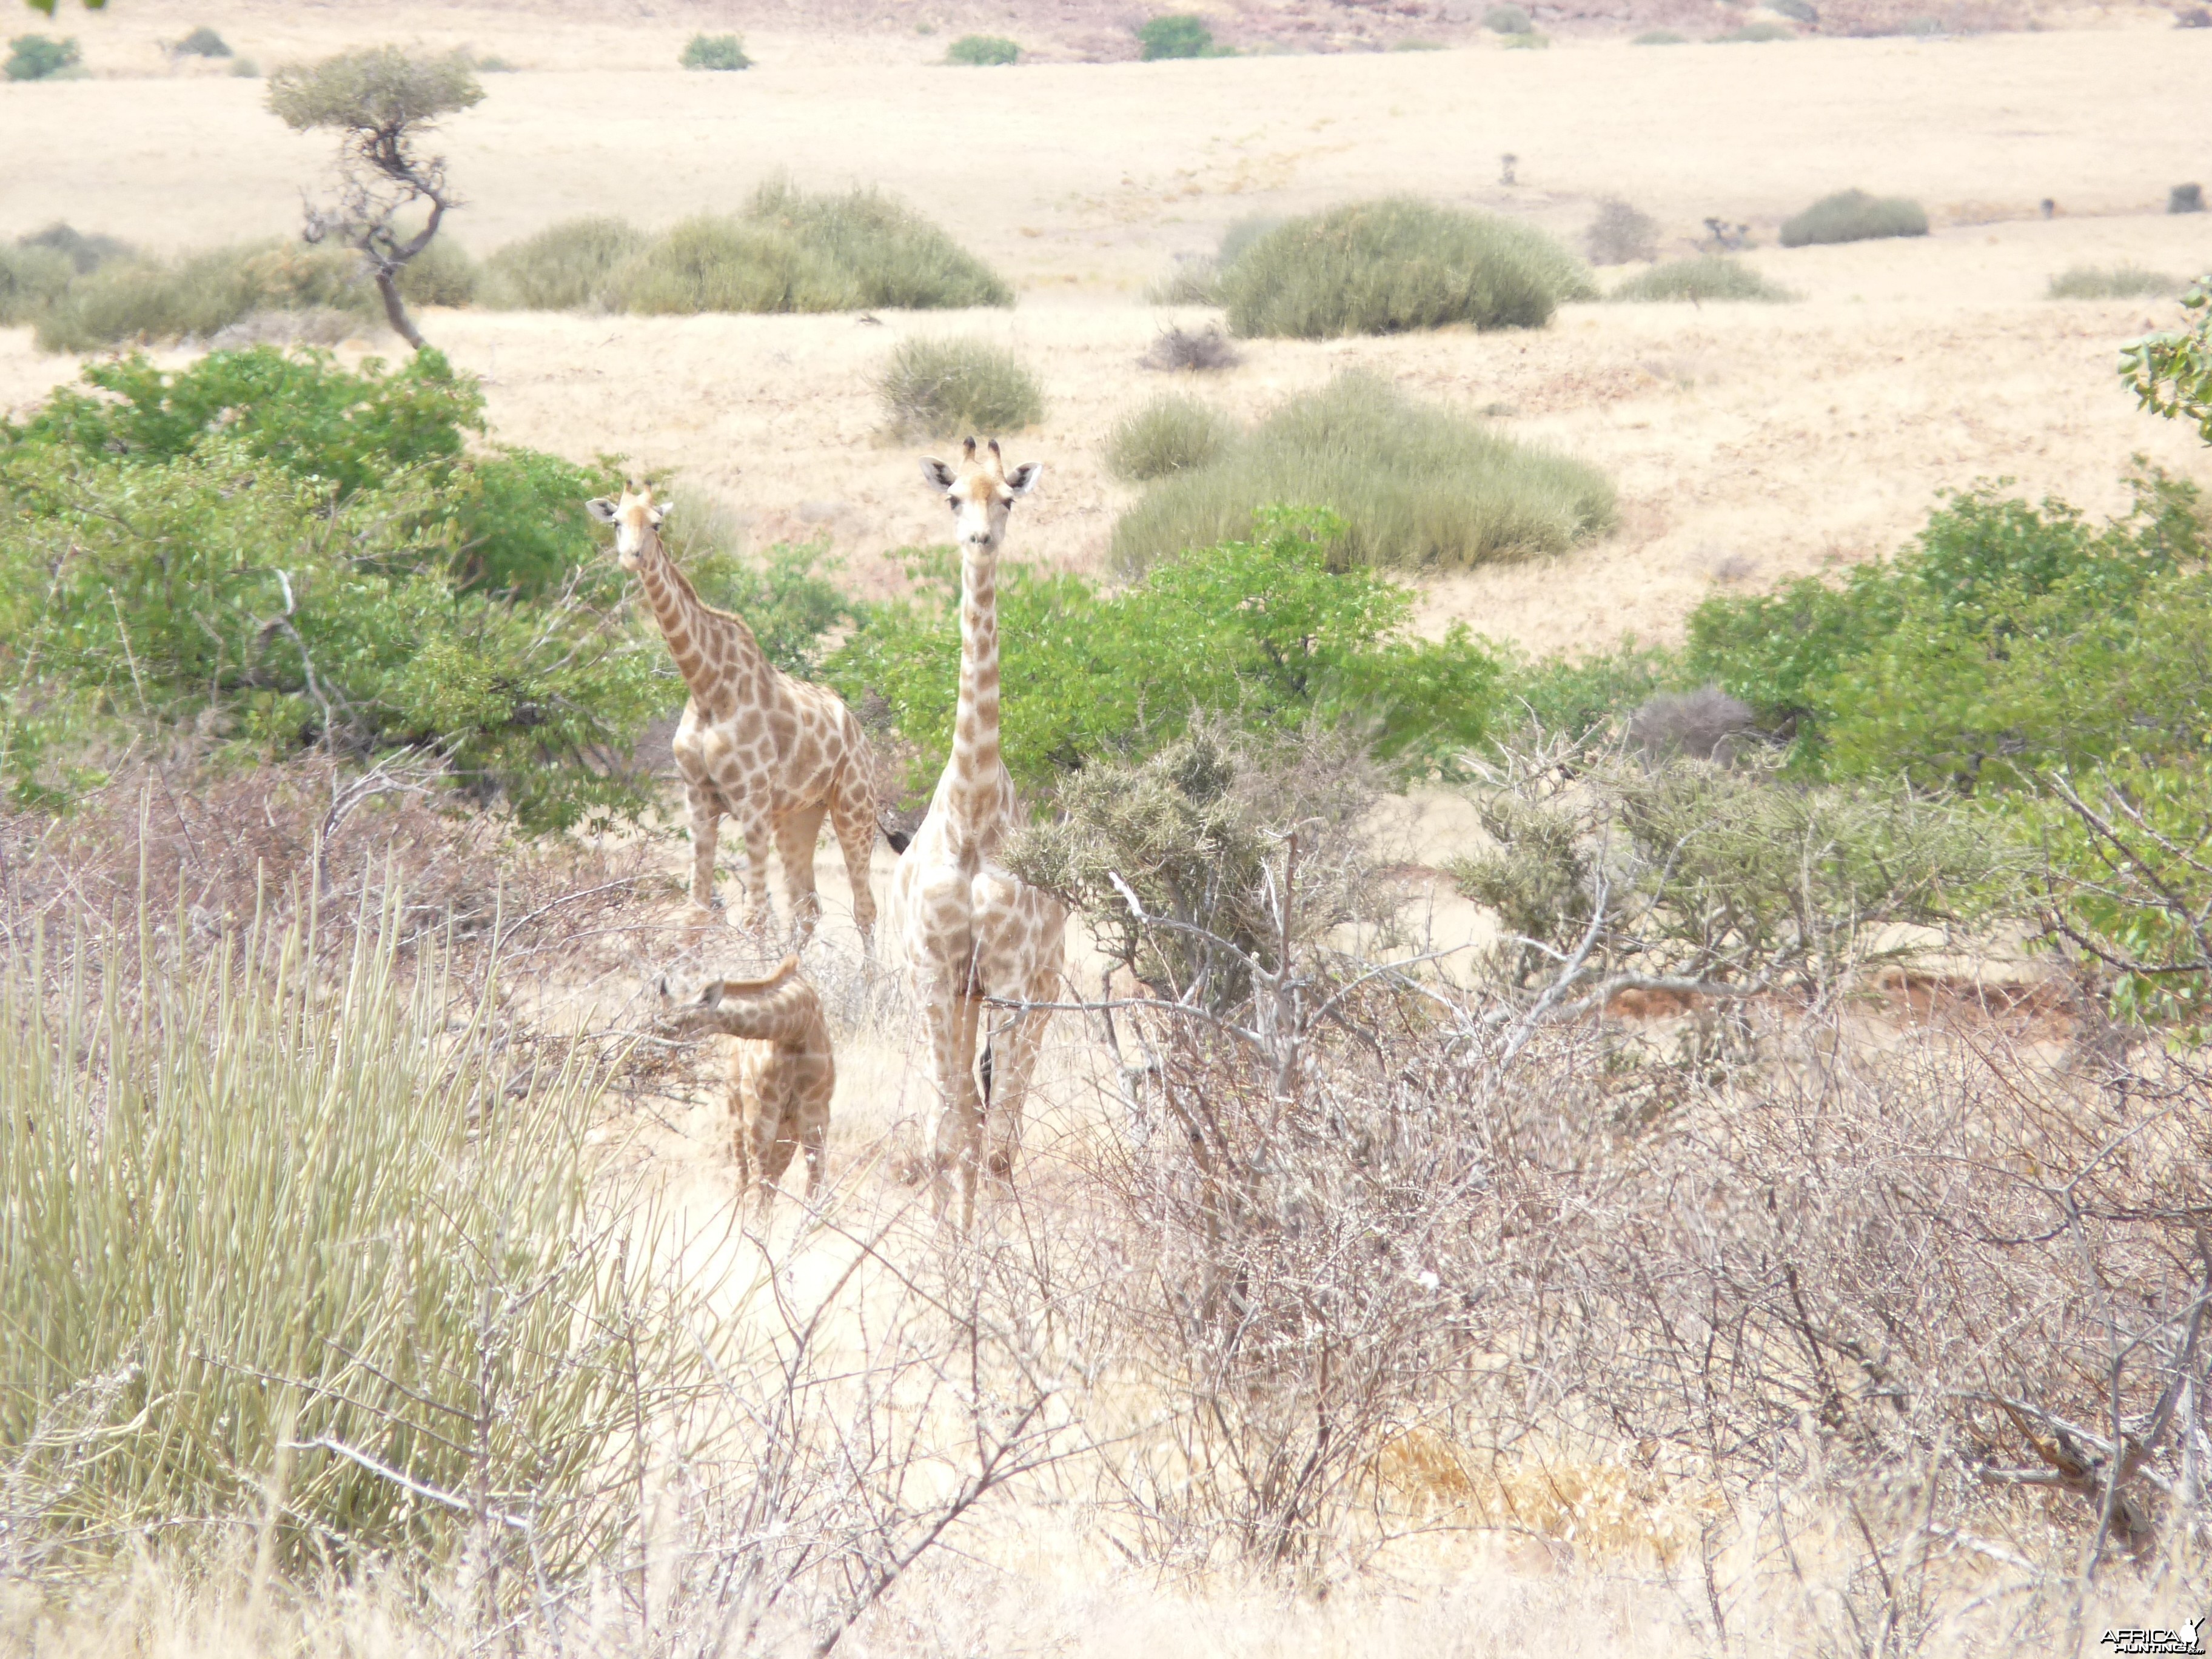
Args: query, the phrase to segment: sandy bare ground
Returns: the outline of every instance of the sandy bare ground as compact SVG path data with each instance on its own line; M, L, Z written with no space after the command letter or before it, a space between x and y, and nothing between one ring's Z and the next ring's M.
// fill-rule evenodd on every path
M1539 53L1491 50L1158 64L1048 64L984 76L929 66L942 42L891 33L752 38L761 67L737 76L660 70L704 13L439 8L191 6L159 1L70 21L93 62L160 67L155 43L204 18L264 61L392 35L496 50L520 62L608 66L489 76L491 96L447 134L455 172L471 198L454 234L478 253L574 213L617 211L649 224L738 204L760 179L781 171L812 188L878 183L919 202L1016 281L1018 308L982 314L683 319L434 313L430 337L489 380L497 436L580 457L607 451L684 476L680 493L727 503L761 541L827 534L863 589L890 580L884 550L939 533L908 447L886 438L872 384L894 342L906 334L976 332L1018 347L1045 380L1051 410L1015 447L1048 463L1048 484L1016 529L1016 556L1097 569L1126 491L1103 477L1098 455L1112 420L1164 386L1134 362L1169 314L1140 303L1144 283L1237 218L1398 190L1523 215L1577 240L1600 196L1617 191L1658 216L1680 252L1708 213L1750 222L1765 244L1753 261L1807 298L1784 307L1571 306L1544 331L1249 345L1242 367L1188 388L1247 419L1346 368L1364 368L1601 464L1621 486L1620 532L1564 559L1432 580L1428 611L1540 651L1675 636L1686 611L1719 581L1753 585L1894 549L1942 490L1995 476L2112 511L2131 453L2204 477L2204 453L2186 432L2136 414L2112 375L2114 347L2172 311L2145 302L2054 303L2039 298L2048 276L2075 263L2137 262L2183 275L2212 262L2212 218L2163 214L2166 185L2209 172L2199 120L2212 33L2134 28L1949 40L1854 40L1658 50L1590 41ZM264 113L258 83L197 73L0 88L9 163L0 234L61 218L169 248L288 231L327 153ZM1919 195L1936 216L1931 238L1795 252L1771 246L1775 222L1822 191L1851 184ZM0 331L0 405L25 406L71 368ZM1517 187L1495 182L1503 151L1520 156Z

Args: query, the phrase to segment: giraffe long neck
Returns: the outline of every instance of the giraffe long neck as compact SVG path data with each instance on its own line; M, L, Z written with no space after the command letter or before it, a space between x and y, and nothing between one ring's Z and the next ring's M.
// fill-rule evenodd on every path
M954 827L973 839L987 840L998 827L1001 775L1000 647L996 601L996 549L970 550L963 558L961 619L962 648L952 753L948 769L948 806Z
M801 1046L808 1041L817 1005L804 986L787 981L770 988L733 993L726 991L714 1012L715 1029L734 1037Z
M707 702L762 656L756 639L741 619L708 608L665 550L657 533L647 533L638 550L638 577L679 672L695 696Z

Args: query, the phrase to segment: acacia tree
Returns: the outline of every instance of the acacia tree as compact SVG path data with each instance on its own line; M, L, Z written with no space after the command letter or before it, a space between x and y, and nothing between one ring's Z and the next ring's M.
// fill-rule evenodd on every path
M307 205L305 234L307 241L337 240L359 250L380 294L391 326L417 351L427 343L406 312L398 285L400 275L433 241L447 211L462 204L447 183L445 157L418 155L416 144L446 114L465 111L482 100L484 92L463 54L416 57L398 47L385 46L345 52L315 64L287 66L270 77L269 101L271 111L296 131L330 128L340 133L340 196L331 206ZM428 210L420 230L403 235L400 216L423 202Z

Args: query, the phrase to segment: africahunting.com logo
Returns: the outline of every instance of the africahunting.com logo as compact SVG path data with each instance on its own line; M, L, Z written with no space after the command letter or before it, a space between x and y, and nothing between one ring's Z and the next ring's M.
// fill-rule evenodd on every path
M2105 1631L2099 1644L2110 1646L2117 1655L2204 1655L2207 1651L2202 1632L2207 1619L2200 1618L2183 1625L2179 1630L2128 1627Z

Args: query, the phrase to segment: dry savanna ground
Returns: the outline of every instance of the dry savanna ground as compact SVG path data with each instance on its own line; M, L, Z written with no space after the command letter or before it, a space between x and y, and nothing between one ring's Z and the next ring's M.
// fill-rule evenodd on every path
M2044 33L1636 49L1621 38L1563 38L1545 52L1508 52L1478 36L1451 51L1158 64L1048 62L983 75L937 65L947 34L988 20L906 4L816 15L805 7L275 4L272 0L114 0L43 26L84 42L89 79L0 88L0 236L64 220L168 252L295 229L301 191L325 178L328 145L290 134L264 111L259 82L170 64L159 46L204 22L264 65L386 40L470 46L514 63L443 141L466 202L450 233L478 256L565 217L615 212L649 227L738 204L771 175L816 190L877 185L911 199L1008 276L1019 304L988 313L676 318L431 311L428 338L486 382L495 436L580 458L608 452L678 476L678 509L726 505L758 543L827 536L856 586L879 592L894 579L886 550L938 537L941 510L884 426L873 379L898 339L971 331L1016 348L1042 376L1049 411L1009 447L1048 471L1015 520L1011 556L1097 573L1127 490L1103 473L1103 441L1115 419L1168 384L1137 362L1158 329L1206 315L1145 304L1145 285L1237 220L1397 191L1525 216L1577 244L1600 199L1619 195L1661 220L1670 253L1690 250L1709 214L1753 228L1752 264L1803 296L1792 305L1571 305L1543 331L1244 343L1241 365L1184 388L1246 419L1354 367L1596 462L1620 488L1620 527L1556 560L1423 578L1425 626L1458 621L1539 653L1674 638L1702 596L1886 554L1917 528L1940 491L2001 476L2100 512L2121 507L2130 456L2212 479L2191 434L2137 413L2114 377L2115 347L2160 319L2162 302L2047 301L2045 283L2069 265L2136 264L2185 276L2212 265L2212 218L2165 214L2168 186L2212 174L2203 113L2212 31L2174 32L2158 14ZM1326 1604L1133 1571L1050 1486L981 1521L853 1644L865 1653L1693 1653L1700 1639L1663 1541L1701 1524L1692 1498L1632 1504L1584 1541L1564 1547L1516 1527L1414 1541ZM824 942L848 1024L830 1153L840 1227L910 1204L895 1167L924 1128L911 1044L859 969L842 873L823 849ZM666 896L514 990L515 1006L549 1029L602 1033L636 1021L653 973L744 963L659 925L678 910ZM0 1636L48 1653L257 1651L269 1610L192 1599L150 1570L132 1600L57 1628L0 1620ZM702 1058L624 1098L634 1142L702 1218L726 1200L732 1172L718 1085ZM1926 239L1784 252L1775 227L1816 197L1850 185L1920 198L1936 226ZM1046 1059L1040 1149L1097 1132L1099 1054L1085 1029L1063 1020ZM410 1652L410 1613L363 1601L297 1613L288 1640ZM1786 1595L1765 1603L1749 1559L1718 1564L1745 1627L1783 1644L1818 1639ZM1465 803L1436 797L1390 809L1416 866L1468 838ZM26 409L75 368L0 330L0 407ZM741 75L683 74L674 58L692 30L743 27L757 66ZM1460 947L1482 929L1470 905L1416 895L1415 941ZM2099 1589L2086 1628L2141 1620L2148 1612ZM842 1257L825 1243L792 1281L817 1283ZM686 860L665 841L649 856L670 876ZM1082 951L1075 983L1096 990L1097 959ZM344 349L392 355L388 336Z

